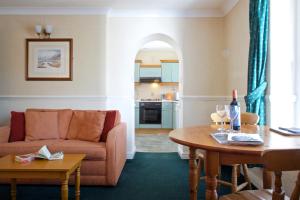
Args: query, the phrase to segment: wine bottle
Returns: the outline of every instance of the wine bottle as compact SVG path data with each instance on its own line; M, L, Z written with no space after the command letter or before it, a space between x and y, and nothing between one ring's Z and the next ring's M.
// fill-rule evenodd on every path
M240 118L240 105L238 101L237 100L237 91L235 88L232 93L232 98L233 98L231 103L230 104L230 114L231 122L231 126L233 130L240 130L241 123Z

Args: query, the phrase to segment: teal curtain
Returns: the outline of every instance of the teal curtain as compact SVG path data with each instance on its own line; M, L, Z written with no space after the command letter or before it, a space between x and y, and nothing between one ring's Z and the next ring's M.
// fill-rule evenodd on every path
M259 125L266 125L265 104L265 92L267 87L266 76L266 71L268 55L269 37L269 0L250 0L249 10L250 38L250 42L248 62L248 75L247 96L245 96L245 100L247 109L247 112L250 112L258 114L260 118Z

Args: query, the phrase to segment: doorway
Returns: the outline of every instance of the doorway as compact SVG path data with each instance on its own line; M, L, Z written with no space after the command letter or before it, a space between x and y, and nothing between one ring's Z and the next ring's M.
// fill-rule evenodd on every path
M138 51L135 59L134 82L135 112L135 136L136 152L178 152L177 144L176 144L169 140L168 133L172 130L179 127L180 105L179 93L180 85L180 72L179 67L180 63L178 55L175 48L165 41L159 40L153 40L145 43Z

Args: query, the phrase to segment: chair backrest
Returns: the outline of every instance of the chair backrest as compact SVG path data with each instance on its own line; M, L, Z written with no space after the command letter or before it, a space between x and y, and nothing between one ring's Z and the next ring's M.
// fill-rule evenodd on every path
M256 125L257 125L257 124L259 120L259 116L257 114L248 112L245 112L241 113L241 124Z
M212 122L216 124L221 123L221 119L217 113L215 112L213 113L211 113L211 118ZM226 117L224 120L225 123L229 123L231 121Z
M282 184L281 179L282 171L295 171L300 171L300 154L300 149L294 149L290 150L288 149L286 150L272 150L268 151L263 154L264 165L266 169L270 171L274 171L275 175L275 188L272 195L272 199L277 200L284 200L284 196L285 194L283 190L282 192ZM296 184L292 193L290 200L299 200L300 198L300 172L298 174Z

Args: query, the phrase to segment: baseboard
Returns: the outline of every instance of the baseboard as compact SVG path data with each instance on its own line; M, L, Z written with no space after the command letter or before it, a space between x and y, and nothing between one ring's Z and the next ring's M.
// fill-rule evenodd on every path
M189 159L189 153L184 151L183 146L182 145L178 145L178 153L181 159Z
M127 159L134 159L134 157L136 152L136 148L135 145L132 151L127 151Z

